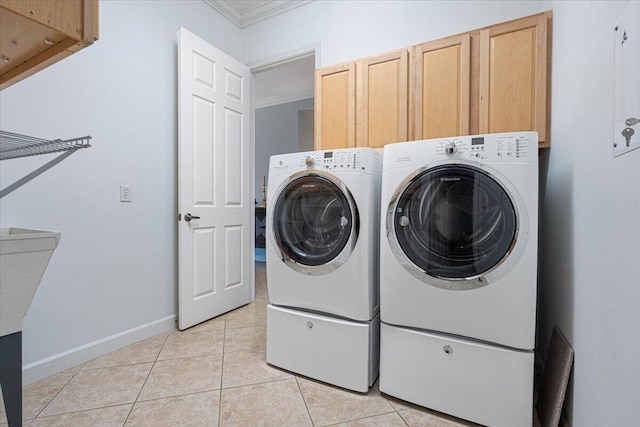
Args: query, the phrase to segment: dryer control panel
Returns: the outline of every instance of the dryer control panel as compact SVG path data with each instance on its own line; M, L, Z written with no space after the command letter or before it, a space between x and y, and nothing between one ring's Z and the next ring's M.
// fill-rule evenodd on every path
M511 162L526 161L528 157L532 155L537 156L537 140L535 133L527 132L521 133L493 134L470 136L463 136L433 140L434 144L434 153L438 158L443 157L445 158L484 161L506 161Z

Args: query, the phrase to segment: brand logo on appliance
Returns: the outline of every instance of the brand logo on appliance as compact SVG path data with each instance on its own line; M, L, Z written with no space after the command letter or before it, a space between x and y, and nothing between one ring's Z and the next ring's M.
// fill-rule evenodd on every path
M274 167L274 170L285 170L289 167L288 166L287 164L284 164L284 162L280 160Z

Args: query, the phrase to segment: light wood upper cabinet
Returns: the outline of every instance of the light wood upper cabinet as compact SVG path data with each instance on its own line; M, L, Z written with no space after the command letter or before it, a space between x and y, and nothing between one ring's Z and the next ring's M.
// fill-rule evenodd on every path
M314 149L321 150L355 147L355 77L356 73L355 62L322 68L315 71L314 128Z
M412 53L411 79L411 110L409 116L411 124L410 140L417 140L458 135L469 135L471 41L470 34L462 34L414 46Z
M357 61L356 66L357 95L356 100L356 146L363 147L380 148L389 143L395 142L406 141L408 137L408 51L405 49Z
M551 11L538 14L414 46L408 63L409 49L404 49L340 65L316 70L315 149L327 149L363 146L378 148L393 142L463 135L520 131L537 131L539 135L539 148L550 147L550 75Z
M479 133L491 133L529 130L538 131L540 146L548 146L548 101L547 15L542 14L496 25L480 31L480 68L479 83L480 91L479 114Z
M91 44L98 38L98 0L0 0L0 90L17 82Z

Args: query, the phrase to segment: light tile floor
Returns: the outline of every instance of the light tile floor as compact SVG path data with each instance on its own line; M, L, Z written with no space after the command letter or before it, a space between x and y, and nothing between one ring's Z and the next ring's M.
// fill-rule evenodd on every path
M146 426L155 427L174 426L330 426L353 427L376 426L429 426L440 427L469 426L473 424L409 404L380 393L376 385L366 394L351 392L302 377L266 364L266 314L267 296L265 263L256 263L256 300L250 304L182 332L174 331L153 337L26 386L23 391L23 411L24 425L38 427L71 426L75 427ZM6 427L7 419L0 398L0 427Z

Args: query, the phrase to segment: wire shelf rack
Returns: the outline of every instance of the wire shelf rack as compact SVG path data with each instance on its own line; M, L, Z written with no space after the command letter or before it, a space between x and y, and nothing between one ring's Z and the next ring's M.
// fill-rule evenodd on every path
M49 140L27 136L5 131L0 131L0 160L4 160L55 153L62 153L42 166L0 191L0 199L38 176L57 164L75 152L79 149L90 147L91 136L86 136L78 138L66 140L57 139L53 140Z
M39 155L87 148L91 146L89 142L92 137L88 136L66 140L57 139L53 140L49 140L27 136L5 131L0 131L0 160L4 160Z

